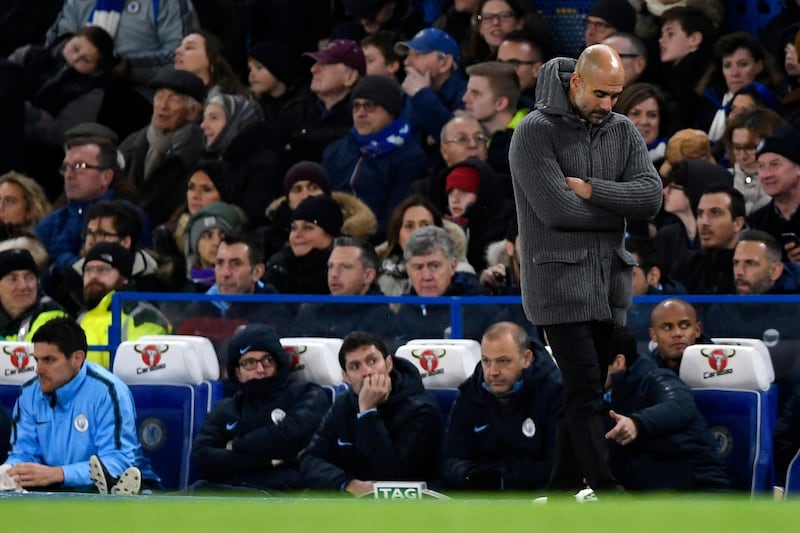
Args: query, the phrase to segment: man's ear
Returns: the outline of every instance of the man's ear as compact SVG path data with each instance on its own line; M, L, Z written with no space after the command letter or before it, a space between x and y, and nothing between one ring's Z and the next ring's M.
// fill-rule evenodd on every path
M661 274L660 268L653 266L648 271L646 274L646 280L649 285L656 288L658 287L660 282Z
M701 45L703 41L703 34L698 31L692 33L688 35L688 42L692 47L694 51L698 49Z
M622 371L627 368L626 359L623 354L617 354L610 365L615 372Z
M509 101L508 97L504 96L502 96L497 99L495 103L495 107L496 111L500 112L508 109L509 107Z
M265 272L265 267L264 263L257 263L254 267L253 265L252 273L256 280L258 280L262 278Z
M364 270L364 280L368 285L372 285L372 284L375 280L377 276L376 270L372 268L369 268Z

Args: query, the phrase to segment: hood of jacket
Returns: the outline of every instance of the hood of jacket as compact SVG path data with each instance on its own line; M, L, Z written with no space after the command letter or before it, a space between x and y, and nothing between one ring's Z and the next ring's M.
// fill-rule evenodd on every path
M574 111L567 95L570 78L574 71L577 59L559 57L547 61L543 66L537 79L536 92L536 110L551 115L565 115L570 114L574 115Z
M331 196L341 208L344 220L341 233L369 241L377 231L378 227L377 219L372 211L363 201L348 193L333 191ZM285 225L286 231L288 231L291 212L286 196L281 196L270 203L266 210L266 217L276 225Z

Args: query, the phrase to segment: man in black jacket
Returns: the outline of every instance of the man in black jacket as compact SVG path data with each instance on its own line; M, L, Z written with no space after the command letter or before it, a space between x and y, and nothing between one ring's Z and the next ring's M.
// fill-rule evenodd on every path
M691 390L672 371L658 368L652 358L638 356L635 339L625 328L617 328L611 339L613 357L605 387L611 389L611 409L609 413L614 427L605 434L609 442L612 473L628 490L647 491L725 490L730 486L724 463L716 452L713 438L702 415L697 408Z
M192 450L192 458L202 479L213 484L211 488L220 489L222 485L257 488L267 490L286 490L300 487L300 477L296 460L299 453L308 443L331 403L322 387L306 382L289 380L290 361L273 329L261 324L251 324L235 335L229 343L227 363L229 377L240 384L240 389L234 397L224 399L217 403L204 421ZM201 482L205 489L210 485Z
M499 322L488 328L481 342L481 362L470 377L459 388L459 395L451 412L445 435L443 466L443 477L448 484L459 489L492 490L532 490L546 488L552 468L557 428L557 415L561 407L563 394L560 373L548 354L538 342L533 346L537 353L532 352L529 338L521 327L511 322Z
M439 408L435 399L425 391L419 373L412 364L402 359L393 359L379 336L365 332L354 332L345 337L339 353L339 361L345 378L353 390L338 396L301 459L300 469L305 485L313 489L345 491L357 496L373 492L375 481L426 481L437 477L441 433Z

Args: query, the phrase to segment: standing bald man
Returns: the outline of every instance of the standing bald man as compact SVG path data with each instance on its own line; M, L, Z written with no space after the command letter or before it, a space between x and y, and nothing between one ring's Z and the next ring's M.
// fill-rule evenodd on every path
M605 44L587 47L577 60L557 57L544 65L537 83L537 110L525 117L516 130L511 143L510 161L519 225L523 304L529 320L544 329L563 376L565 396L559 427L559 441L550 489L561 491L581 489L583 494L617 488L611 477L601 415L603 387L609 362L609 342L615 325L623 325L631 298L632 269L636 260L624 249L625 218L646 219L656 214L661 204L662 190L660 179L648 156L647 148L631 121L611 110L624 86L624 69L617 53Z

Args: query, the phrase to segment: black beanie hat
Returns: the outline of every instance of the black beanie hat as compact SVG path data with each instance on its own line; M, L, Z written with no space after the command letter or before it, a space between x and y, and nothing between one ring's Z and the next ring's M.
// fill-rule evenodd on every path
M588 11L587 15L603 19L618 32L634 33L637 18L635 8L626 0L598 0Z
M31 272L38 278L39 276L39 270L31 253L24 249L16 248L0 252L0 279L4 277L11 272L19 270L27 270Z
M779 127L770 136L764 139L757 147L757 157L764 153L775 153L785 157L797 164L800 164L800 130L790 125Z
M401 90L397 82L387 76L379 75L367 75L359 80L352 91L351 96L351 104L356 99L360 98L369 100L383 107L392 117L397 118L403 110L403 98Z
M87 252L83 266L84 270L90 261L97 260L107 263L119 271L122 276L126 278L131 278L133 265L133 257L128 249L116 242L101 242L96 244Z
M266 351L275 358L279 368L288 368L289 358L283 349L278 336L272 328L263 324L250 324L232 336L228 345L227 366L229 379L237 382L235 370L242 356L251 351Z
M298 220L302 220L313 223L320 227L331 236L336 237L340 235L343 222L343 215L340 206L332 197L326 196L310 196L303 200L293 211L291 217L291 222Z
M248 56L262 64L269 72L286 85L289 86L298 78L299 74L300 55L288 44L280 41L265 41L255 45L248 51Z
M318 163L311 161L300 161L292 166L287 172L284 181L284 191L287 195L294 184L300 181L306 180L315 183L328 197L331 193L331 190L329 178L326 171L323 166Z

